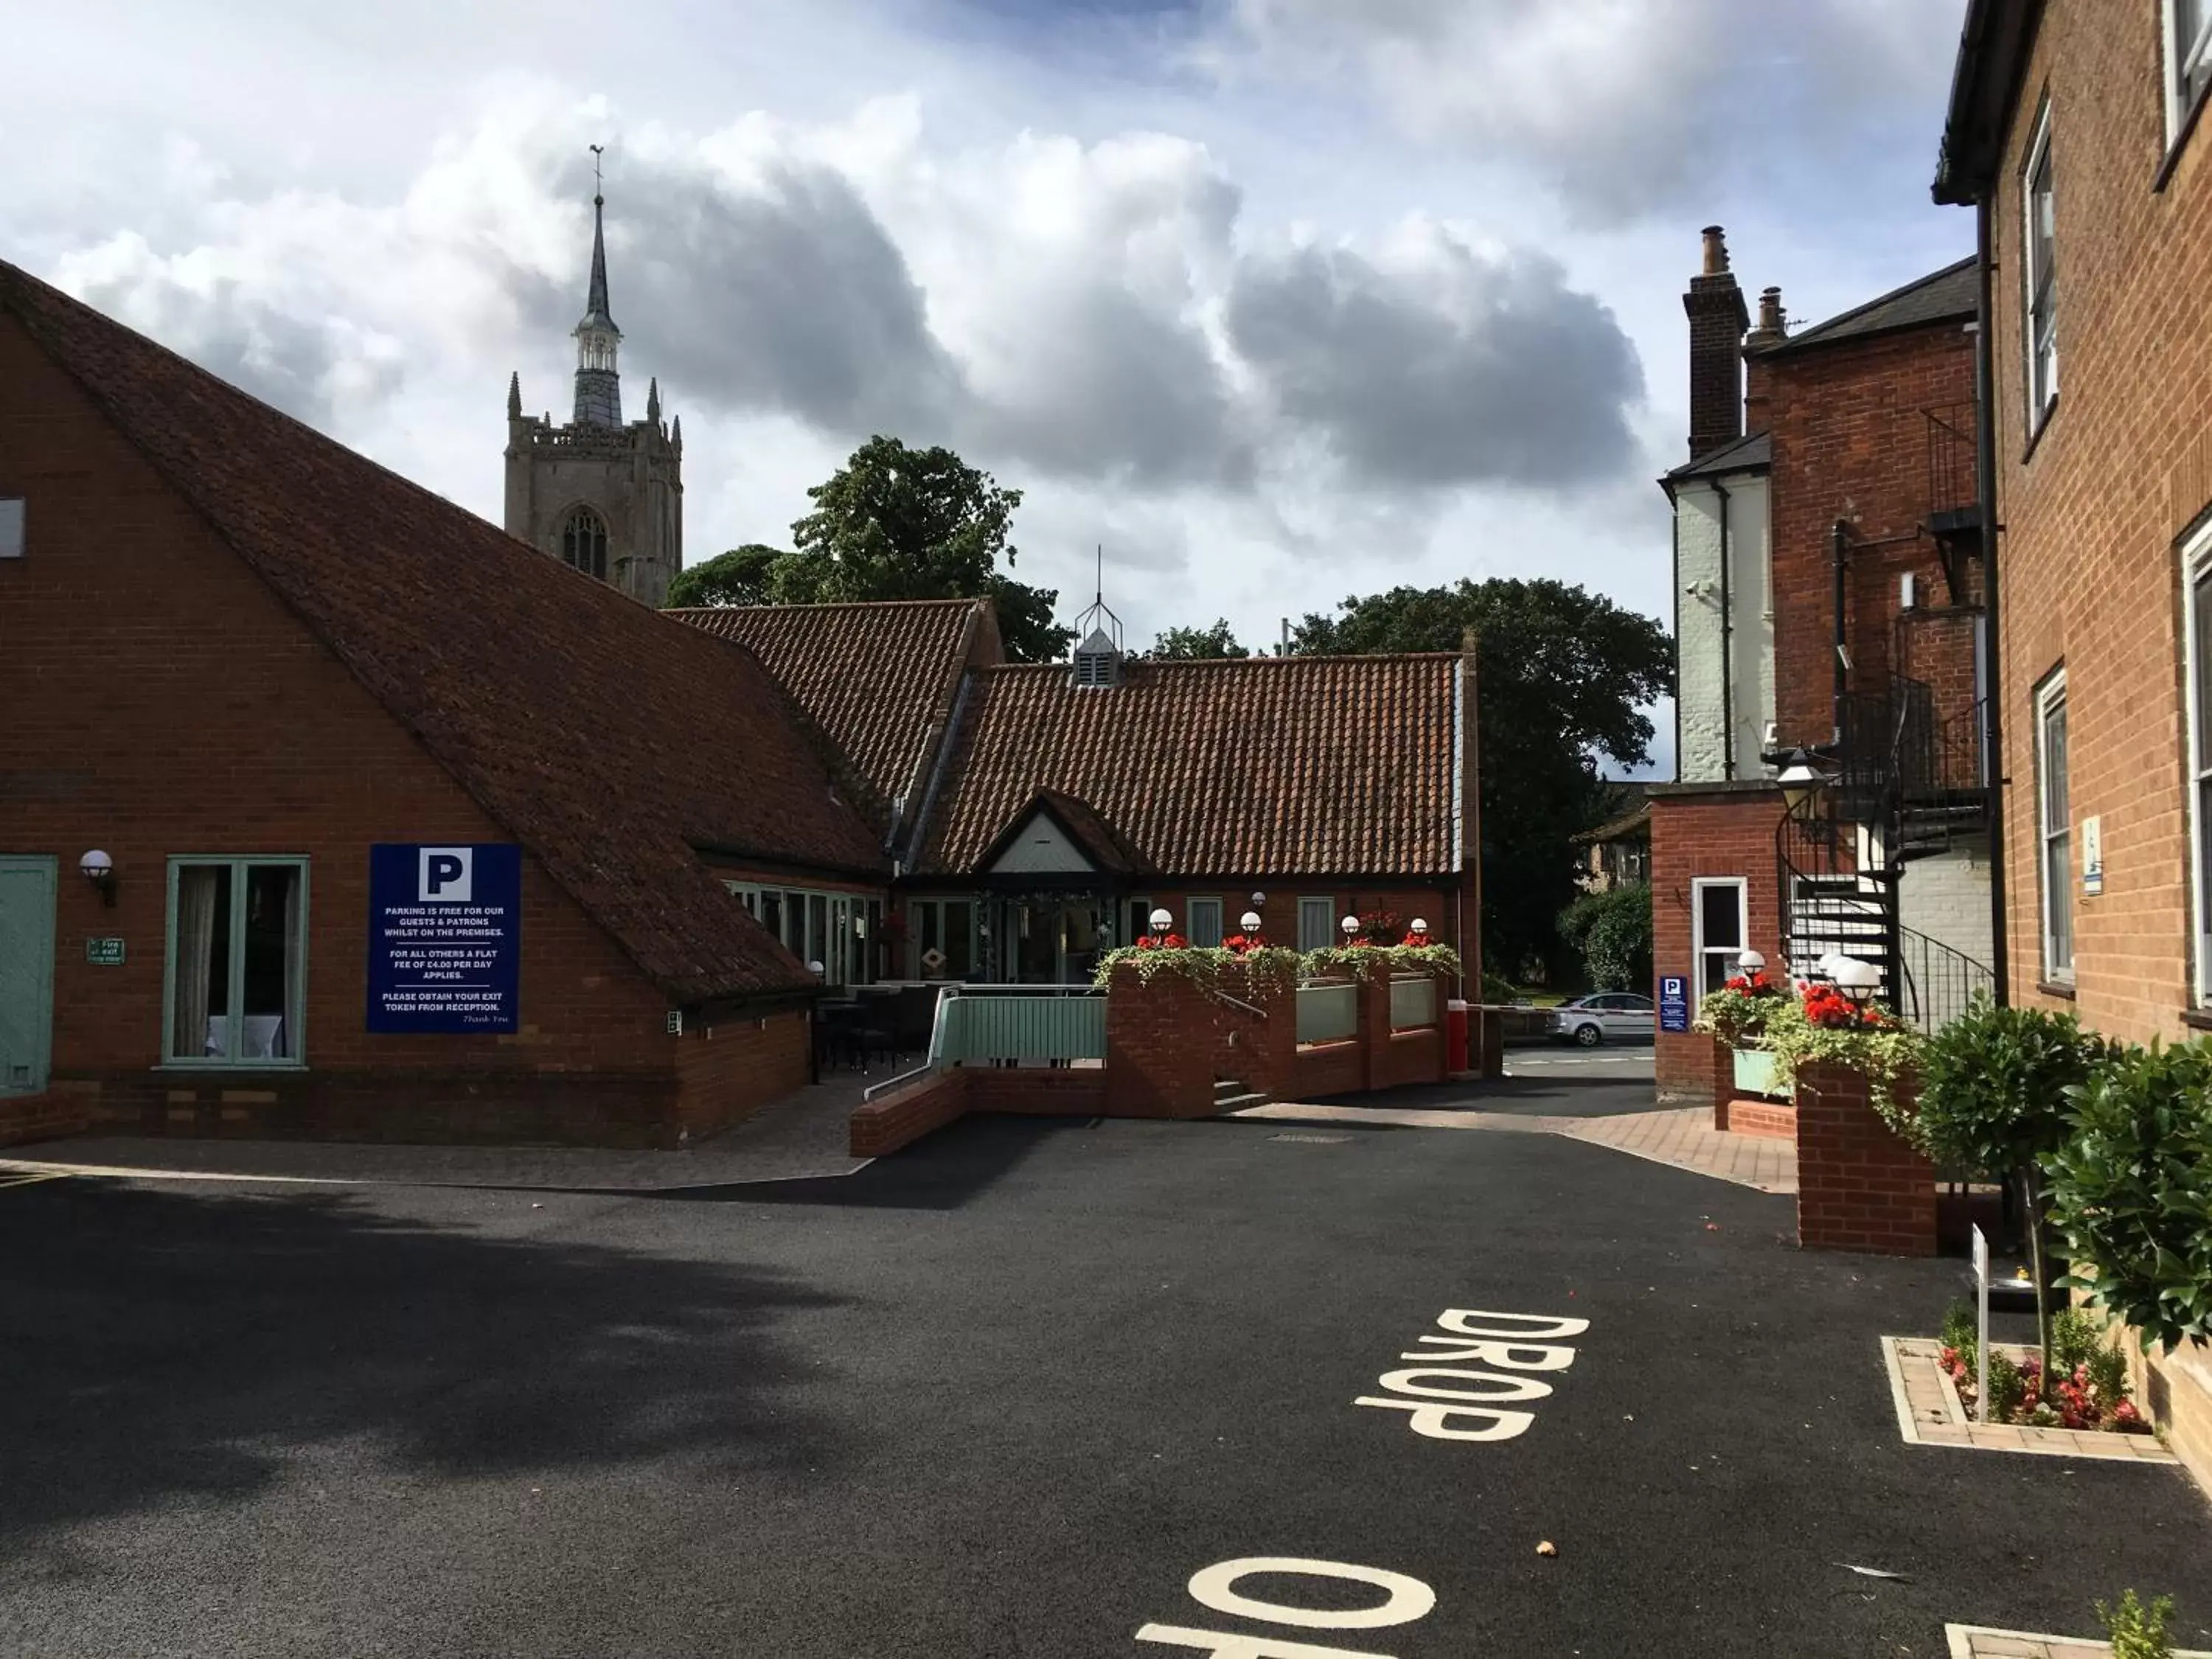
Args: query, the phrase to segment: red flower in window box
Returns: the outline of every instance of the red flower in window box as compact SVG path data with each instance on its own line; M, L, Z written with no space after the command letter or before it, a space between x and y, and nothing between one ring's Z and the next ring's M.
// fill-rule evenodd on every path
M1242 956L1266 947L1267 941L1261 934L1255 933L1249 934L1239 933L1230 936L1223 941L1223 948L1236 955Z
M1180 934L1170 933L1164 935L1146 934L1136 940L1136 948L1147 951L1160 950L1177 950L1188 948L1188 940Z

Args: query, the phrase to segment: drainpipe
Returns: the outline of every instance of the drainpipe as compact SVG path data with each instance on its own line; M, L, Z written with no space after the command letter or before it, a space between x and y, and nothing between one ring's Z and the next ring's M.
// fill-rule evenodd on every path
M1718 520L1720 557L1721 684L1723 724L1723 779L1732 781L1735 777L1732 684L1732 619L1730 593L1730 495L1717 477L1712 483L1719 505Z
M1840 745L1844 738L1845 707L1848 690L1845 663L1846 637L1846 560L1849 545L1850 529L1847 521L1838 519L1832 526L1832 553L1833 570L1834 649L1832 702L1833 741Z
M1990 890L1994 994L2000 1006L2009 1003L2002 781L2002 677L1999 654L1996 442L1993 392L1992 201L1986 193L1976 203L1978 285L1975 359L1978 505L1984 576L1983 659L1988 684L1978 688L1984 699L1984 783L1990 852Z

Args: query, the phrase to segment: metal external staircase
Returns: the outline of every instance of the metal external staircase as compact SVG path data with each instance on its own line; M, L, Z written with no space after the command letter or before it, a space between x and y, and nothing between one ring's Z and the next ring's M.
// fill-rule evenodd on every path
M1936 719L1932 689L1919 681L1893 676L1884 693L1850 693L1841 702L1838 740L1820 757L1827 765L1826 785L1787 811L1778 830L1777 849L1784 952L1793 978L1822 979L1821 957L1835 953L1875 964L1880 975L1876 999L1923 1029L1933 1030L1963 1012L1974 993L1995 983L1989 967L1899 922L1899 882L1905 866L1987 833L1988 794L1984 768L1985 709L1980 703L1948 721Z

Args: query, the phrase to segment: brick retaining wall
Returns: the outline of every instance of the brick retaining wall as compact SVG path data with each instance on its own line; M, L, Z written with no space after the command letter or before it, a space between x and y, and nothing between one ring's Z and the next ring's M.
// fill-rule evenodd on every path
M1832 1064L1810 1063L1800 1066L1796 1082L1799 1243L1805 1248L1861 1251L1898 1255L1933 1255L1937 1243L1936 1176L1933 1167L1882 1121L1872 1107L1864 1075Z

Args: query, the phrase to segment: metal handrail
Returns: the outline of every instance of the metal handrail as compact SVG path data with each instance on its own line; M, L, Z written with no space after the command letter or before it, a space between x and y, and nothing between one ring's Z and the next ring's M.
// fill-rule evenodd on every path
M861 1103L867 1104L878 1096L913 1079L941 1068L945 1037L946 1005L951 999L960 994L957 985L941 988L933 1012L932 1036L923 1065L864 1089Z

